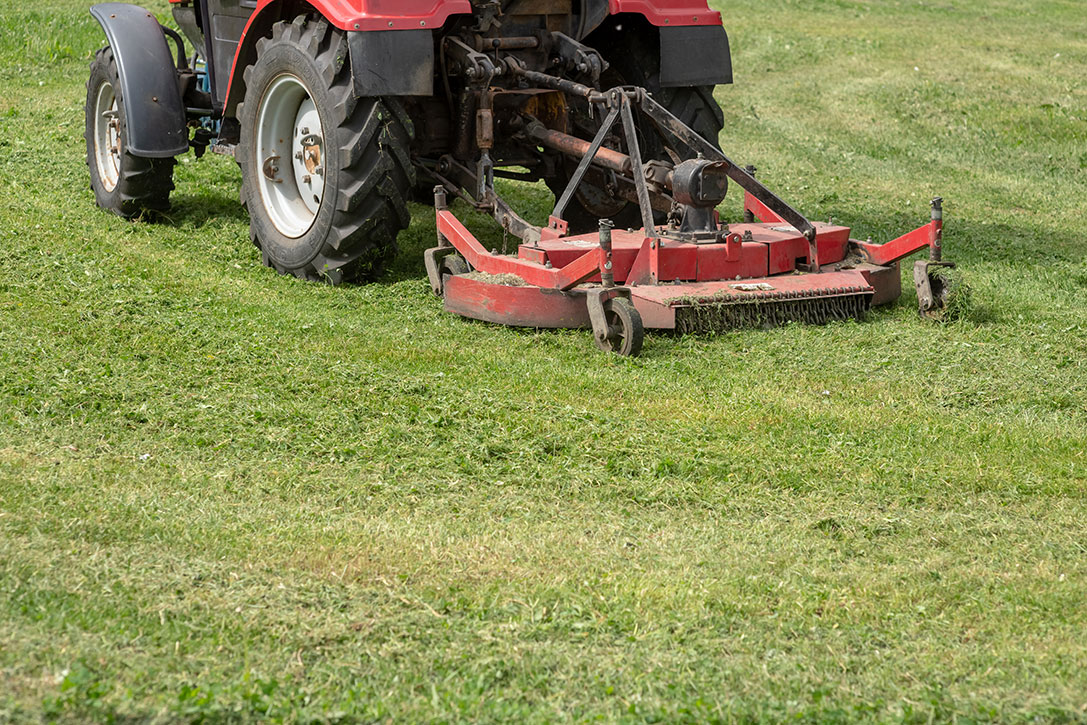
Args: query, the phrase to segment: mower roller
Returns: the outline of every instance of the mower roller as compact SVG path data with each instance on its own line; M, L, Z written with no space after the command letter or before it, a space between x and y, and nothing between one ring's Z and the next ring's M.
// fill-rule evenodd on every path
M250 236L268 267L302 278L332 282L373 278L394 255L397 234L408 224L407 198L434 202L438 243L423 253L430 286L451 313L497 323L538 328L589 327L599 348L625 355L639 354L645 328L693 332L859 318L871 307L901 296L900 260L927 248L929 257L913 267L922 316L936 313L946 302L947 287L941 282L942 205L935 198L930 222L884 245L853 240L848 227L810 221L755 178L755 167L736 164L717 145L724 118L713 96L714 85L732 82L731 56L720 16L700 0L398 0L171 0L176 21L194 49L187 55L183 37L137 6L111 2L91 8L110 41L93 62L87 102L87 159L98 205L128 218L167 210L175 157L191 146L198 157L208 149L234 157L242 170L241 200L250 213ZM528 223L496 190L495 178L545 182L557 199L544 227ZM486 248L449 209L451 195L488 214L520 243L512 253ZM732 183L743 192L743 221L723 223L718 210Z

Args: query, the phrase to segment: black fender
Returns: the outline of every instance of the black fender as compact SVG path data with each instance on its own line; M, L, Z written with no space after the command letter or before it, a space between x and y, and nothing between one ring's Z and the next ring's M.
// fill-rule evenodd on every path
M729 42L725 28L715 25L662 27L660 31L660 49L661 67L660 80L662 87L691 86L729 84L733 83L733 74Z
M348 33L348 43L355 94L359 96L389 95L394 96L432 96L434 88L434 40L431 30L362 31Z
M151 12L137 6L121 3L102 3L91 7L90 12L103 28L117 64L125 115L127 151L135 156L151 158L173 157L185 152L189 148L186 112L179 88L176 66L160 24Z

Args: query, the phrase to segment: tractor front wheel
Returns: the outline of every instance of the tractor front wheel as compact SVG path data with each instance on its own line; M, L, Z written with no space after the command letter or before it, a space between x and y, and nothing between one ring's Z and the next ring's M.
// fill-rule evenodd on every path
M172 177L175 158L148 158L133 156L127 149L128 133L123 96L116 63L111 49L107 47L98 51L91 64L85 108L86 122L86 155L91 184L98 206L125 218L133 218L146 214L168 211L170 191L174 188Z
M322 20L300 16L292 22L277 22L270 37L257 41L257 62L245 70L246 92L238 113L242 134L236 155L243 176L242 200L250 215L250 237L261 251L264 263L280 272L307 279L335 282L375 278L396 252L396 236L411 221L406 203L416 178L408 156L413 133L411 121L395 99L355 97L345 34Z

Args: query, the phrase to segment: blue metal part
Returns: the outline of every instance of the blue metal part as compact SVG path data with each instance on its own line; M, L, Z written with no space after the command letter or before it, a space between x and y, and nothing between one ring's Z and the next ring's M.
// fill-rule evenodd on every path
M199 89L210 94L211 92L211 78L207 68L206 64L203 60L199 60L195 65L195 69ZM205 116L200 119L201 127L215 134L217 138L221 131L222 121L211 116Z

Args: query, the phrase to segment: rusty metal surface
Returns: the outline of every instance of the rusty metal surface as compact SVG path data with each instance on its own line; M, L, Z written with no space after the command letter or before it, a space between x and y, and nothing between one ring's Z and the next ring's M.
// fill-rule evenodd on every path
M955 263L929 259L914 262L913 275L918 301L918 311L920 316L940 320L942 311L946 308L951 292L951 288L946 278L934 271L941 268L950 269L955 267Z
M525 132L528 137L543 146L575 158L586 159L608 169L627 174L631 173L632 161L630 156L603 146L602 143L618 112L614 110L605 121L593 142L586 141L571 135L550 129L539 122L532 122L526 125ZM596 153L591 152L595 146Z
M899 262L888 266L881 266L862 263L856 265L855 269L862 274L875 291L871 302L872 306L878 306L894 302L901 296L902 288L901 268Z

